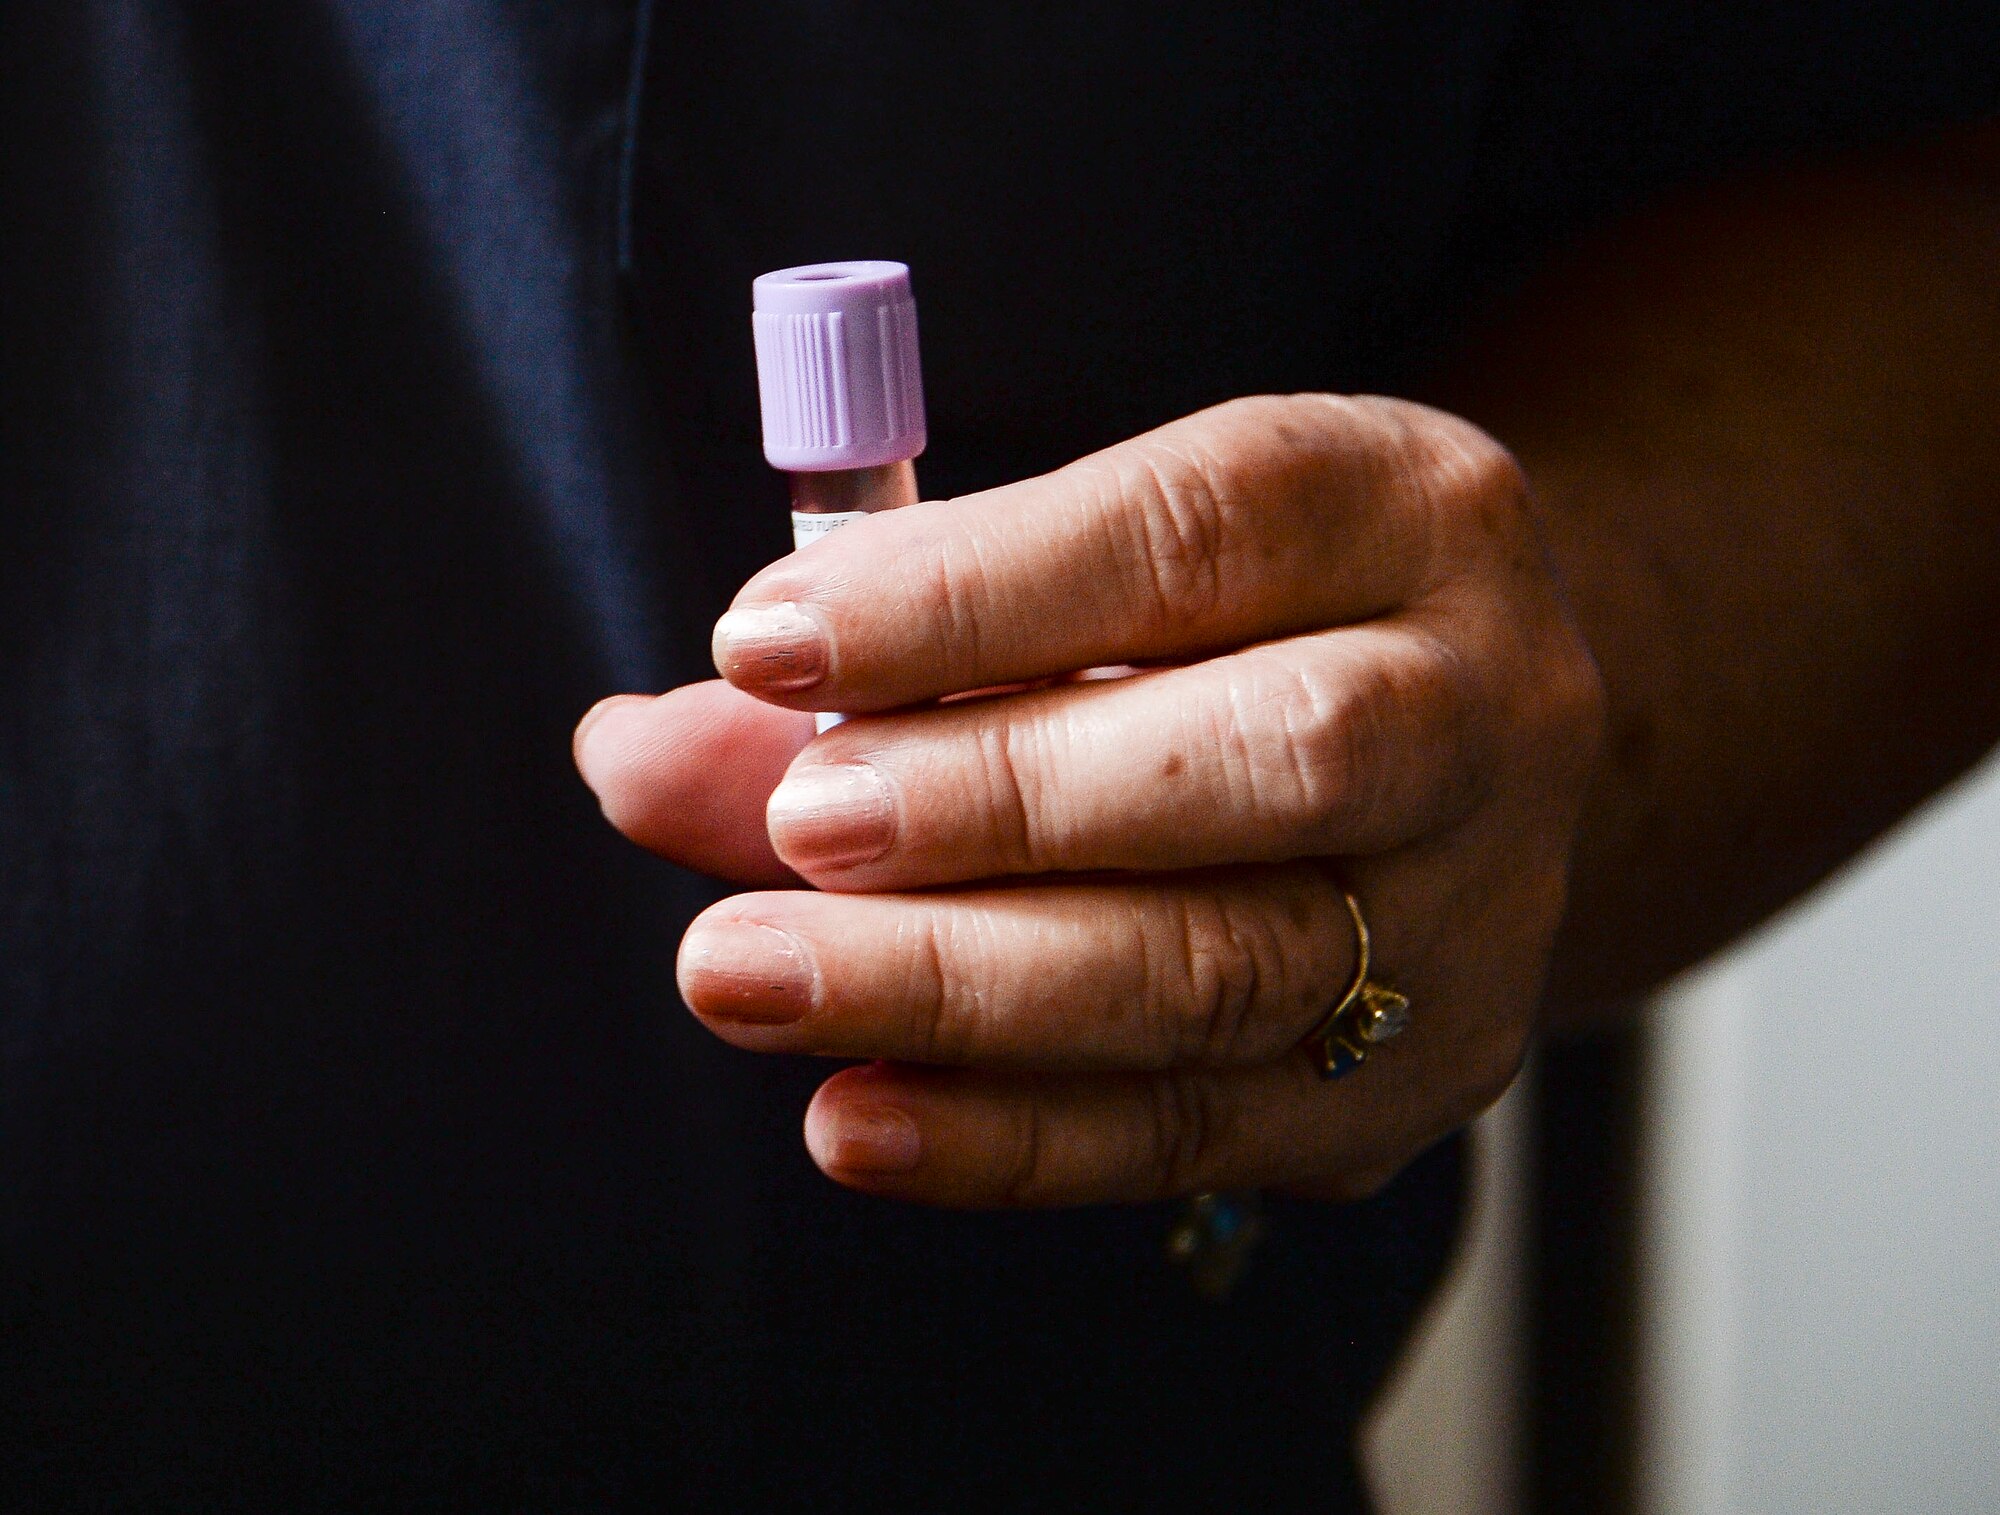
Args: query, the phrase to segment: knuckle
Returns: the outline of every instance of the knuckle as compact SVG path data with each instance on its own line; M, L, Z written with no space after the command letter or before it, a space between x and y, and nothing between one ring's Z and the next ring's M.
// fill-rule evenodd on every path
M1216 733L1216 747L1241 799L1301 838L1291 855L1376 851L1466 816L1493 788L1501 732L1490 673L1449 638L1407 625L1395 641L1357 659L1316 646L1285 660L1281 674L1267 674L1256 697L1263 710L1234 713L1235 732ZM1253 747L1242 734L1248 729L1264 734Z
M1175 982L1156 987L1155 1003L1166 1006L1175 1032L1170 1037L1177 1061L1233 1062L1253 1055L1259 1007L1287 976L1282 952L1264 925L1212 895L1182 897L1178 908Z
M1392 675L1371 665L1348 666L1337 671L1302 662L1244 692L1264 709L1256 712L1238 708L1216 742L1232 787L1253 813L1302 827L1299 851L1347 850L1349 826L1354 817L1375 814L1388 773L1384 762L1394 691L1385 685ZM1269 733L1268 740L1251 740L1251 732Z
M936 627L939 647L955 675L986 666L987 650L981 636L985 612L994 599L994 576L982 552L983 538L977 532L963 532L932 544L927 553L928 563L904 577L923 623Z
M1490 556L1498 543L1514 558L1532 550L1533 532L1529 517L1530 487L1524 470L1511 452L1483 429L1459 416L1409 401L1370 397L1362 402L1381 430L1382 453L1400 488L1431 526L1431 561L1447 568Z
M1128 481L1128 498L1135 495L1143 504L1128 517L1133 538L1124 557L1140 576L1139 590L1148 597L1161 624L1169 626L1214 613L1227 601L1229 538L1224 465L1206 447L1183 436L1174 440L1150 439L1133 447L1128 463L1138 476Z
M1488 794L1495 777L1496 742L1505 724L1495 720L1494 694L1476 661L1448 640L1411 627L1395 648L1365 657L1288 656L1280 673L1268 673L1238 699L1213 743L1233 798L1295 840L1289 856L1372 851L1464 817Z
M1309 813L1341 827L1354 816L1373 814L1377 810L1384 781L1387 732L1398 690L1389 671L1372 660L1336 681L1314 670L1300 674L1286 725L1290 734L1284 750Z
M997 1176L996 1192L1001 1203L1009 1207L1040 1208L1058 1197L1050 1165L1051 1144L1046 1140L1045 1115L1037 1101L1027 1100L1016 1106L1006 1147L1007 1157Z
M1275 669L1250 665L1243 676L1231 683L1209 717L1203 737L1232 812L1275 821L1310 812L1316 798L1338 779L1327 771L1341 759L1328 743L1326 700L1338 697L1307 669L1291 666Z
M1412 401L1370 396L1362 402L1380 424L1416 475L1413 481L1436 504L1472 499L1525 503L1529 488L1525 472L1510 451L1483 428L1460 416Z
M1147 1181L1158 1197L1170 1197L1208 1187L1208 1176L1216 1171L1216 1158L1225 1135L1212 1084L1197 1076L1170 1074L1154 1079L1149 1087L1150 1119L1148 1127L1150 1147L1145 1164Z
M1215 1066L1252 1063L1282 1054L1317 1014L1336 972L1337 934L1318 928L1327 902L1310 900L1311 882L1287 877L1257 889L1185 896L1179 904L1171 983L1152 985L1152 1003L1163 1008L1166 1043L1173 1061ZM1333 886L1319 879L1318 892L1331 895Z
M1036 723L1002 720L983 727L975 743L988 836L985 841L990 855L1001 860L1010 871L1035 872L1042 870L1042 818L1034 776L1044 771L1044 732Z
M949 954L940 934L953 929L935 916L903 932L904 966L899 992L904 1011L902 1036L907 1045L906 1057L918 1062L952 1064L966 1061L985 1039L981 1005L976 995L969 998L959 993L947 961Z
M1525 521L1530 486L1524 469L1511 451L1481 429L1457 417L1446 417L1430 444L1430 471L1446 494L1500 508L1505 514L1498 518Z

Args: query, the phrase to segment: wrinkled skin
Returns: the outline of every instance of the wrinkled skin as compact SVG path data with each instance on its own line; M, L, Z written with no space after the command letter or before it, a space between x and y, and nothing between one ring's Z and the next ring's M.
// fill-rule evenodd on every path
M1603 688L1543 553L1524 476L1503 448L1467 421L1400 401L1308 395L1237 400L1037 479L861 521L753 577L716 629L717 682L602 702L578 726L577 761L613 824L643 847L746 886L695 921L679 956L682 994L712 1031L743 1049L865 1060L828 1078L806 1115L806 1142L822 1169L843 1184L911 1200L965 1206L1134 1202L1223 1187L1266 1186L1337 1199L1366 1193L1503 1092L1530 1037L1603 714ZM1359 897L1374 933L1376 976L1411 996L1413 1026L1347 1079L1323 1082L1297 1046L1350 979L1355 946L1340 883ZM815 740L809 710L856 713ZM1066 677L1113 666L1126 677Z

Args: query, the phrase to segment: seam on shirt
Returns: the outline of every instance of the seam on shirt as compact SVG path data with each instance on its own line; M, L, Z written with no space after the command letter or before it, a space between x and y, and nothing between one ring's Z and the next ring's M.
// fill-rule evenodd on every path
M632 57L625 102L624 132L619 161L617 195L617 266L621 275L630 273L633 262L633 230L637 145L640 114L649 62L654 0L638 0L634 22Z

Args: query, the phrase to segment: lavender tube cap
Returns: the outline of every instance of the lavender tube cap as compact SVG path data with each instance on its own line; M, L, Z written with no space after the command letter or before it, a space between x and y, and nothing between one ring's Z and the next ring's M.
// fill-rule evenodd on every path
M877 467L916 457L927 441L916 312L907 266L893 261L862 261L801 266L764 274L753 283L753 324L761 400L765 457L776 468L790 472L820 472Z

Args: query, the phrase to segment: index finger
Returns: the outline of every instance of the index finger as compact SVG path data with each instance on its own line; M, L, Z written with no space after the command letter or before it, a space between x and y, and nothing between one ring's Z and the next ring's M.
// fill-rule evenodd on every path
M1038 478L954 501L925 503L863 520L768 568L749 581L715 629L716 666L737 688L794 708L869 711L1106 664L1183 658L1302 630L1366 619L1410 602L1440 571L1434 480L1442 473L1504 488L1513 468L1504 451L1470 425L1404 402L1306 395L1232 401Z

